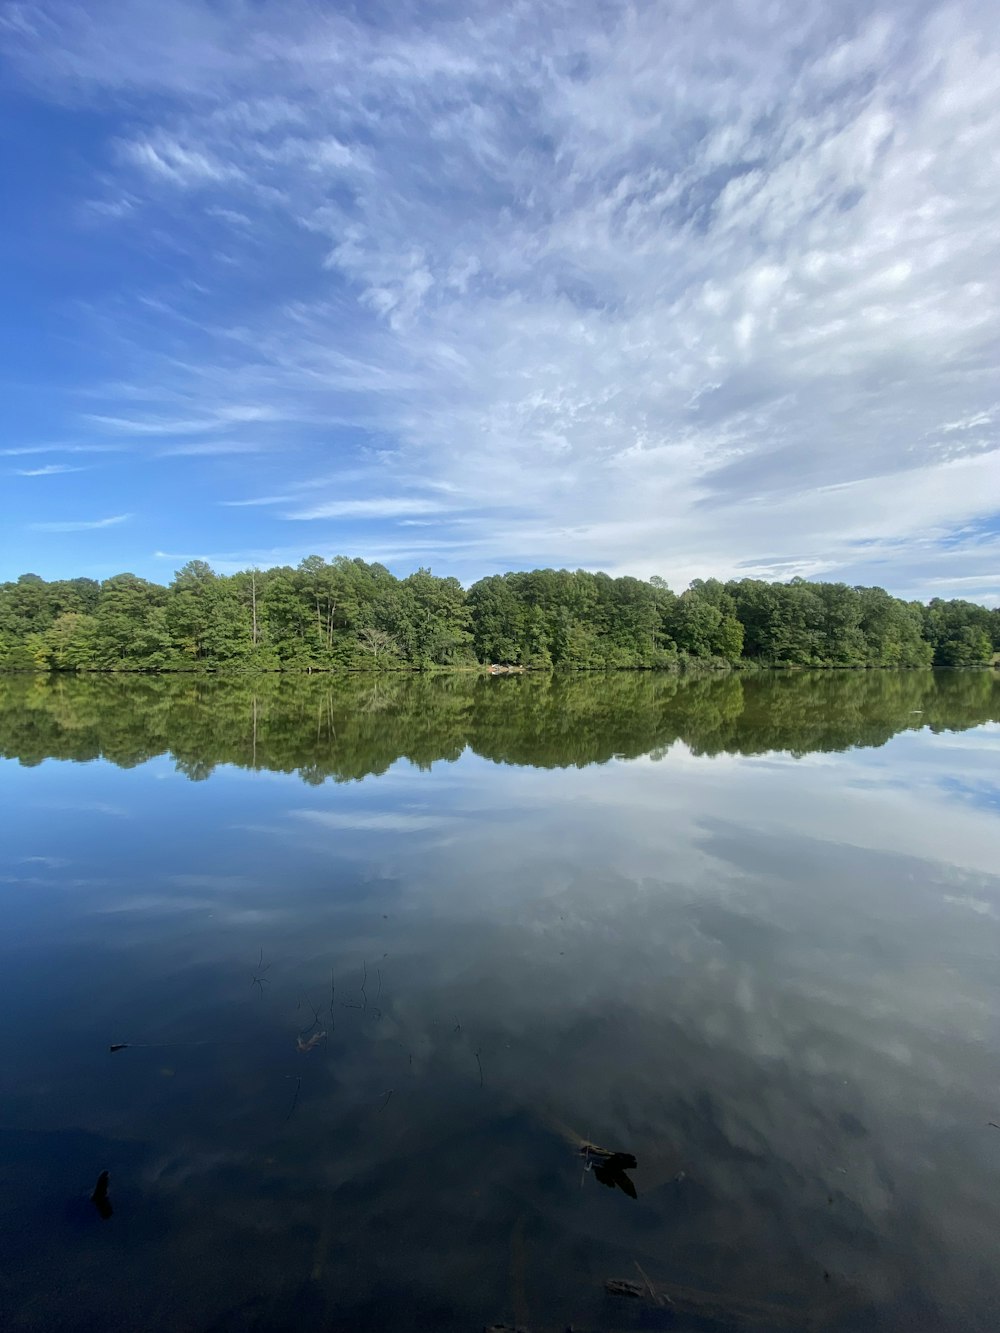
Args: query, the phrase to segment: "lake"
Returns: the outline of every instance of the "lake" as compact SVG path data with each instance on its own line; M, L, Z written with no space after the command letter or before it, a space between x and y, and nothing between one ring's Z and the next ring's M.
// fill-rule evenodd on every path
M1000 1321L1000 1082L1000 673L913 672L735 674L701 679L652 674L508 677L0 677L1 902L0 971L0 1322L5 1330L476 1330L499 1323L539 1330L711 1329L994 1330ZM607 1279L635 1284L616 1296Z

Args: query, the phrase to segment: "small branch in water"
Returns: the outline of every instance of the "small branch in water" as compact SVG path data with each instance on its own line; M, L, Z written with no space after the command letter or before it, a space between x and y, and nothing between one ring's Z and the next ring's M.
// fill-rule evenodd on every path
M199 1041L162 1043L118 1043L109 1045L109 1053L114 1053L126 1049L163 1049L183 1047L192 1047L208 1045L228 1044L220 1040L197 1040Z
M252 989L255 984L262 995L263 984L270 984L268 979L264 974L268 971L271 964L263 962L263 952L261 947L257 964L250 985Z
M651 1280L636 1259L634 1262L635 1267L642 1278L648 1290L650 1298L654 1305L661 1307L665 1304L674 1304L668 1295L658 1293Z
M366 981L367 983L367 968L366 961L363 959L363 978L360 990L363 998L363 1008L367 1008Z
M376 1001L380 998L382 991L382 977L381 970L377 968L378 983L378 987L376 997Z
M306 1000L305 1002L307 1006L314 1014L314 1021L306 1028L302 1030L303 1035L310 1032L315 1028L319 1028L321 1024L318 1010L310 1001Z
M377 1113L381 1113L387 1105L393 1094L393 1089L389 1089L385 1095L384 1101L378 1109Z
M991 1121L987 1123L989 1126L1000 1129L1000 1124Z
M285 1123L290 1120L296 1109L301 1085L301 1076L296 1078L296 1085L290 1109L285 1119Z
M484 1087L484 1077L483 1068L480 1056L480 1052L477 1048L475 1055L479 1069L480 1087Z

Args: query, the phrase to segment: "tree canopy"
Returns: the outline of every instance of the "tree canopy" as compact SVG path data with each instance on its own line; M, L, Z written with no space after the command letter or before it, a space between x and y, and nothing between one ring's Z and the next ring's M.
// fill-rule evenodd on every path
M456 578L442 578L423 568L400 580L382 565L350 558L309 556L297 565L217 575L205 561L190 561L166 587L124 572L100 582L85 578L47 582L33 573L0 585L0 670L359 670L474 666L485 662L544 669L667 668L686 664L861 667L986 666L1000 655L1000 611L961 600L907 603L878 588L793 579L789 582L697 580L677 595L657 576L647 581L592 572L547 569L491 575L464 589Z

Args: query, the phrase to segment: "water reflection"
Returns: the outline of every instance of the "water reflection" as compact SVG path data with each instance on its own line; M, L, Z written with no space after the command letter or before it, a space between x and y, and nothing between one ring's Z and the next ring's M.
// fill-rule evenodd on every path
M101 757L127 768L169 751L181 772L197 782L221 763L298 773L308 782L355 779L385 771L401 757L419 766L458 758L466 748L494 761L544 767L576 766L664 751L680 739L697 755L834 752L857 746L880 746L902 731L967 729L1000 719L1000 672L797 672L687 677L658 672L494 678L464 675L420 677L282 676L0 676L0 754L31 765L49 757L86 761Z
M105 1170L100 1173L91 1197L91 1201L101 1219L106 1221L113 1216L113 1208L109 1196L109 1172Z
M996 1072L1000 1051L996 684L992 677L864 674L833 677L389 682L393 702L364 713L355 681L16 681L0 715L4 750L22 760L102 754L116 762L0 764L0 796L11 819L2 849L0 1146L4 1327L221 1330L293 1328L474 1330L501 1321L541 1329L681 1328L990 1329L997 1325L1000 1158ZM99 1172L109 1170L114 1214L103 1223L89 1197ZM379 776L347 784L307 784L269 767L316 776ZM175 762L219 768L198 785L177 777ZM628 1279L640 1295L609 1295L607 1281ZM258 754L246 727L256 697Z

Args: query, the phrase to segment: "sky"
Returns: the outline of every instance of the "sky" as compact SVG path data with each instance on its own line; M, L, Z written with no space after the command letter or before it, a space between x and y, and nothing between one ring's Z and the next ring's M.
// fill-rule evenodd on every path
M103 577L126 570L164 582L189 558L207 558L219 572L344 554L382 562L401 575L423 565L466 581L507 569L560 566L665 578L676 589L697 577L823 578L884 586L898 595L1000 601L1000 12L994 3L545 0L269 5L218 0L37 0L0 5L0 157L7 205L0 217L0 576Z

